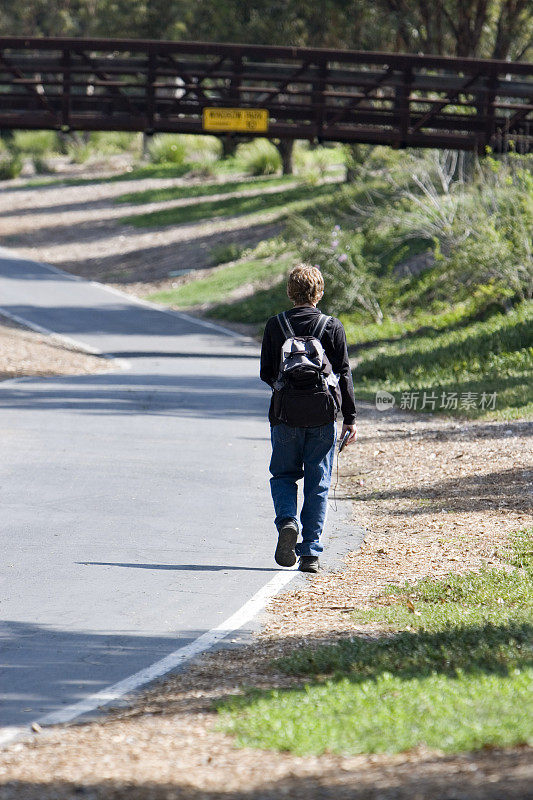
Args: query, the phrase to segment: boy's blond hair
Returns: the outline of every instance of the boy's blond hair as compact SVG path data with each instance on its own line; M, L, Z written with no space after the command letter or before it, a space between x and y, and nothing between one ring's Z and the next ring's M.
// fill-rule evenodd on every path
M288 276L287 289L287 294L290 300L296 305L303 305L309 303L316 304L322 297L324 290L324 281L321 271L316 267L303 263L293 268Z

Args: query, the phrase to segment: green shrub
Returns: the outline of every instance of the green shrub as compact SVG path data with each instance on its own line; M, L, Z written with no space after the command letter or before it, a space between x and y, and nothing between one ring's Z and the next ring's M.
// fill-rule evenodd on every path
M320 146L310 147L308 142L296 142L294 148L293 161L295 169L298 174L302 175L308 180L320 180L332 168L342 163L343 152L340 146Z
M222 143L219 138L215 136L185 134L179 136L179 140L183 145L187 154L187 160L202 163L213 162L219 159L222 154Z
M484 287L490 287L492 305L507 308L512 298L519 300L533 296L531 233L533 226L533 179L528 170L528 159L516 157L503 163L488 159L467 179L464 159L456 153L406 153L400 158L376 147L359 167L361 179L338 196L336 206L322 209L321 215L312 212L289 227L288 235L304 259L321 265L332 282L332 310L346 312L358 305L366 310L370 320L379 321L381 310L395 313L416 307L439 311L453 303L465 301ZM434 266L409 273L409 261L422 252L433 252ZM342 227L340 250L334 253L331 247L331 231L337 226ZM344 268L336 260L340 254L344 261ZM405 266L401 274L398 270L398 264Z
M232 243L218 245L212 248L210 258L211 263L215 266L237 260L242 256L246 248L242 245L236 242L230 242Z
M491 159L479 165L475 177L467 183L462 178L455 180L456 162L439 155L409 160L413 174L407 175L399 169L389 175L395 191L390 201L370 216L373 230L381 227L390 243L402 245L416 239L434 243L437 264L423 294L419 294L418 301L464 299L476 287L490 282L501 288L501 300L509 289L522 300L533 296L533 279L531 243L531 230L533 226L533 180L527 169L527 161L499 163Z
M499 165L497 174L488 172L486 166L472 197L472 202L460 209L461 213L452 225L458 240L447 259L443 258L445 272L455 283L469 288L490 282L501 286L502 292L515 293L522 299L532 298L533 294L533 279L531 235L533 228L533 178L524 170L513 171Z
M237 159L242 165L245 172L252 175L267 175L277 173L281 168L281 157L279 152L273 144L265 139L255 139L253 142L239 145L237 149Z
M54 131L42 130L22 130L14 132L12 143L13 150L25 155L41 156L59 151L57 136Z
M139 151L140 149L140 135L136 133L132 133L124 131L96 131L90 133L89 142L91 149L101 155L109 155Z
M171 134L160 134L154 136L149 148L149 153L150 161L155 164L164 164L183 165L186 159L186 146L181 137Z
M352 311L354 307L361 307L370 315L375 322L382 322L383 316L377 295L376 276L377 264L365 258L362 251L364 242L361 234L344 233L339 225L329 226L325 223L320 228L310 223L299 219L298 224L302 234L299 250L303 261L318 266L324 275L325 287L323 306L329 313L336 314Z
M23 165L21 157L17 154L9 153L2 153L0 156L0 180L6 180L13 179L19 176L22 170Z
M92 151L89 144L75 142L68 145L68 155L73 164L83 164L90 158Z
M55 171L47 159L39 155L35 155L32 160L35 172L38 175L42 175L53 174Z

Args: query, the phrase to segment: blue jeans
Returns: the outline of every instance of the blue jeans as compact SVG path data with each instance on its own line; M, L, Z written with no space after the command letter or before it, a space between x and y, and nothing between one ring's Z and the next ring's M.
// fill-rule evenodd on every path
M322 426L311 428L302 428L290 427L282 423L271 427L272 455L270 466L271 478L270 483L275 512L275 523L278 530L287 519L297 521L297 481L303 477L304 500L300 518L302 529L302 542L296 545L296 555L301 556L318 556L323 550L320 539L326 517L328 495L334 459L336 436L336 424L332 422Z

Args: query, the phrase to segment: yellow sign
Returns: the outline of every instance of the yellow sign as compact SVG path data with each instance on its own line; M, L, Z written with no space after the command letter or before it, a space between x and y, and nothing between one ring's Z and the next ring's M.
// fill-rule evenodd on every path
M261 132L268 131L269 114L267 109L214 108L214 107L203 108L203 129L211 131Z

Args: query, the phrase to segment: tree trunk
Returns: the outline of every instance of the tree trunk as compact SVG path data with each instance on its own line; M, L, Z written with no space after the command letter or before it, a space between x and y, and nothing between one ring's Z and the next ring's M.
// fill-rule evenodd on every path
M276 146L282 158L282 171L283 175L293 175L293 155L294 141L293 139L281 138Z
M149 148L153 138L153 134L149 134L143 131L142 138L142 146L141 159L144 163L149 160Z
M236 151L238 142L235 137L229 134L219 137L221 141L222 145L222 158L225 159L234 155Z

